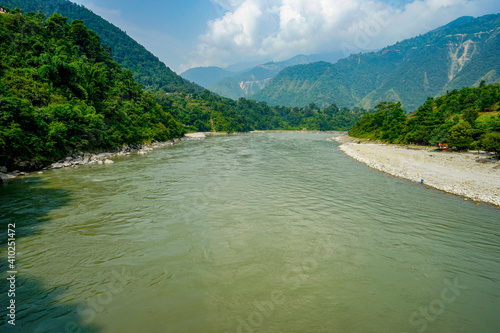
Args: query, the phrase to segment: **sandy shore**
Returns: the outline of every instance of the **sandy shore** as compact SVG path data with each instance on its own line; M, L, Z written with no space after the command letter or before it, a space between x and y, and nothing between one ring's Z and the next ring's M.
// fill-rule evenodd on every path
M432 148L411 147L396 145L369 143L357 143L357 139L344 136L331 139L342 143L340 149L348 155L372 168L416 182L423 180L426 185L451 193L469 198L473 200L485 202L500 206L500 162L477 162L488 160L486 155L479 155L475 153L462 153L446 151L437 151Z

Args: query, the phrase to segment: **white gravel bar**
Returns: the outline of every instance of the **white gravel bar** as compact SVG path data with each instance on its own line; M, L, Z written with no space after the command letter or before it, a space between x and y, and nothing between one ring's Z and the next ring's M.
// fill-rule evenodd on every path
M424 184L446 192L462 196L477 201L486 202L500 207L500 164L496 162L481 163L477 161L487 161L487 155L470 152L461 153L448 151L440 151L427 147L410 147L406 146L360 142L354 138L343 136L330 138L343 144L339 148L348 155L372 168L385 172L389 174L416 182L421 182L423 179Z

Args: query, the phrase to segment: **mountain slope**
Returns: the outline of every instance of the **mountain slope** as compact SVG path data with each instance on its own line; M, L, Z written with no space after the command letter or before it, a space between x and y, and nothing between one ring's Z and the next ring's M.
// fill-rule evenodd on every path
M203 88L184 79L175 73L155 56L117 27L98 16L83 6L78 5L66 0L0 0L0 6L5 6L12 9L16 7L20 8L24 12L37 12L42 11L45 15L49 16L56 12L67 17L69 22L75 19L81 19L87 27L97 33L101 38L102 43L111 47L111 52L113 59L126 69L130 69L133 73L136 80L147 88L158 89L160 88L168 92L184 92L188 93L197 92L201 92Z
M322 63L315 63L287 68L280 72L267 87L255 94L253 98L275 105L280 104L290 106L303 106L313 102L323 106L334 102L339 105L348 107L359 106L370 109L383 100L394 101L401 101L404 108L408 111L413 111L430 96L438 96L448 91L466 86L478 85L481 80L491 83L500 81L500 55L499 51L500 15L496 14L477 18L463 17L426 34L400 42L374 53L353 55L334 64Z
M133 80L131 72L122 68L112 60L106 49L101 45L99 36L85 27L81 20L73 20L70 26L62 15L55 14L46 19L42 14L0 14L0 164L9 167L38 168L51 161L59 159L75 151L88 151L117 147L123 144L134 144L182 136L186 129L178 122Z
M238 73L217 67L200 67L191 69L181 74L181 76L198 84L222 96L234 99L251 96L265 87L273 77L274 77L282 70L287 67L303 64L307 64L320 59L324 59L334 62L341 58L340 53L323 53L325 54L299 55L281 62L270 62L256 66L241 73Z
M210 67L199 67L193 68L181 73L181 77L182 77L203 87L207 88L220 81L228 77L232 77L238 74L219 67L212 66Z

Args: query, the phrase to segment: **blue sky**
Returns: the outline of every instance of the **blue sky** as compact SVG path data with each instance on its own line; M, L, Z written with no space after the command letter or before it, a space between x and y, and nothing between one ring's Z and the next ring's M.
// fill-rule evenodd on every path
M327 52L341 52L345 55L377 49L426 32L445 24L461 16L478 16L500 12L500 1L494 0L264 0L70 0L85 6L123 30L157 56L178 74L189 68L200 66L227 66L238 62L281 61L299 54L309 54Z

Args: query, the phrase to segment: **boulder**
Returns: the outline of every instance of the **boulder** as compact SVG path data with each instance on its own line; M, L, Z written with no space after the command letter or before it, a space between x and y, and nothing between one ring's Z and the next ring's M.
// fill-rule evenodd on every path
M0 166L0 173L7 173L8 170L7 167L3 166Z
M113 161L109 159L105 159L104 162L104 164L114 164L114 161Z
M202 140L206 138L205 134L200 132L196 132L198 133L189 133L185 134L186 139L191 140Z
M51 165L51 168L54 169L60 169L64 167L65 166L61 163L55 163Z

